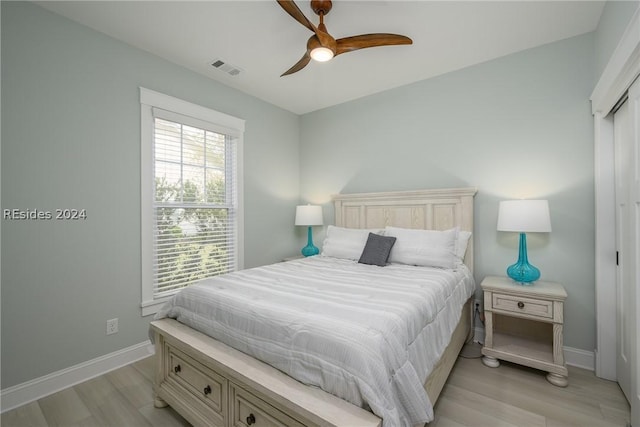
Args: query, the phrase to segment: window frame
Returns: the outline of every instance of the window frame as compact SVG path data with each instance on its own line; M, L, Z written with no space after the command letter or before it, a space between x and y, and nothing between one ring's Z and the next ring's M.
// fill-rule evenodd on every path
M235 177L237 202L236 200L235 258L237 271L244 268L244 250L243 171L243 137L245 124L244 120L186 101L141 87L140 88L141 122L141 259L141 305L142 316L154 315L171 296L165 296L161 298L154 298L153 270L154 256L153 250L154 240L154 224L152 220L154 213L154 147L153 143L154 133L154 108L186 117L191 120L205 122L208 128L235 138L236 148L236 154Z

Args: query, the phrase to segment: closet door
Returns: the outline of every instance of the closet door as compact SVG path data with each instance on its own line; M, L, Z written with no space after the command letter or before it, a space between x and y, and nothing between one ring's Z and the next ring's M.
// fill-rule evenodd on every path
M631 179L631 158L629 154L631 150L631 129L629 117L629 102L627 99L614 115L614 137L616 200L616 226L617 274L616 278L617 292L617 307L616 314L617 336L617 381L629 401L631 397L631 365L632 361L630 332L633 324L630 293L632 280L632 269L630 223L630 203L629 199Z
M616 232L618 265L617 270L617 379L632 408L632 425L639 425L640 400L638 386L638 372L640 368L640 353L638 349L638 337L640 317L637 312L640 305L640 292L637 287L640 279L640 204L640 80L629 89L629 98L614 115L614 143L616 178Z
M632 291L628 294L632 299L632 308L635 321L629 331L628 336L631 340L632 354L631 379L631 391L632 395L630 399L631 407L631 425L640 426L640 340L639 336L640 332L640 212L640 79L636 79L629 91L629 109L632 132L630 157L632 168L632 177L629 200L632 206L630 222L631 255L633 271L632 276Z

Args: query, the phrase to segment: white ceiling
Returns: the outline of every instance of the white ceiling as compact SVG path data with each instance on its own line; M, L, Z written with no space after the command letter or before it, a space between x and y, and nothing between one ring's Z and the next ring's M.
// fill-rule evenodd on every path
M370 48L342 55L326 63L313 62L300 72L283 78L279 76L300 59L306 48L306 41L312 33L284 12L275 0L235 1L41 1L39 5L108 35L295 113L302 114L462 68L522 50L596 30L604 3L599 1L400 1L354 1L336 0L325 20L328 30L336 39L357 34L383 32L403 34L413 39L413 45ZM243 70L235 78L214 68L209 63L219 58ZM310 9L309 0L296 2L308 19L317 24L318 18Z

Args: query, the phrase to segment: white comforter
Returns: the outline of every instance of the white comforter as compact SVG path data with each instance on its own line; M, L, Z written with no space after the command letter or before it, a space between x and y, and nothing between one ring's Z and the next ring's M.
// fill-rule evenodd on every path
M381 267L359 264L353 261L317 256L237 272L204 280L181 291L157 313L156 319L170 317L271 365L304 383L317 386L356 405L367 408L383 419L383 427L411 426L433 420L433 408L422 385L447 345L461 314L461 306L474 293L475 283L468 269L462 265L456 271L395 264Z

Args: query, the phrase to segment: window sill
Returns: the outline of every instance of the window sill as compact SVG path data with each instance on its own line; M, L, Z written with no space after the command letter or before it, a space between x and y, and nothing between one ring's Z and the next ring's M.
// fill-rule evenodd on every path
M173 297L168 296L161 298L155 300L142 302L141 307L142 317L153 315L158 312L163 305Z

